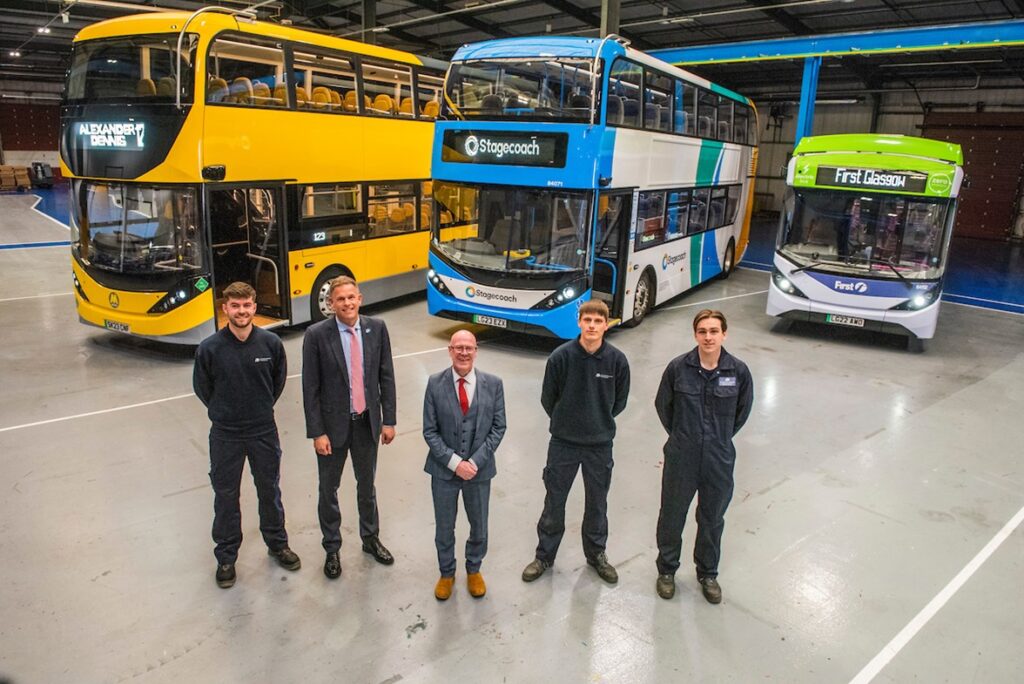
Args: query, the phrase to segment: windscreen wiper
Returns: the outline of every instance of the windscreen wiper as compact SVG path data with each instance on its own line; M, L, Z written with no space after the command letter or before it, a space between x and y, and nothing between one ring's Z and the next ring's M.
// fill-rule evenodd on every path
M791 271L790 274L797 273L822 265L826 262L820 261L816 261L804 266L799 267Z
M900 280L909 285L909 282L906 277L901 274L895 267L895 266L888 262L880 261L876 263L879 263L890 268L900 279Z

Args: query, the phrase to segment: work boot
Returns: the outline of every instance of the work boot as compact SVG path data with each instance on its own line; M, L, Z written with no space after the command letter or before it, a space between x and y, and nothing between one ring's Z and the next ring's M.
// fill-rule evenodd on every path
M545 572L550 566L550 564L542 560L535 558L532 562L528 564L522 573L522 580L525 582L533 582L545 573Z
M604 552L600 552L594 559L587 559L587 564L594 568L601 579L610 584L616 584L618 580L617 570L609 563Z
M221 588L231 588L235 583L236 580L235 563L228 563L226 564L219 564L215 574L217 585Z
M702 592L706 600L710 603L715 604L719 604L722 599L722 590L715 577L704 577L698 579L702 587Z
M674 577L672 574L660 574L657 579L656 584L656 590L658 595L665 600L673 599L676 587Z

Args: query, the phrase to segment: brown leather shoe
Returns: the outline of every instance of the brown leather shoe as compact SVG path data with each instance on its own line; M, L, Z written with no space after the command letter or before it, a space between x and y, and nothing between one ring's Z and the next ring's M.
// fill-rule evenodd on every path
M441 576L435 586L435 598L440 601L448 600L451 596L454 582L454 576L447 577L445 576Z
M467 585L469 592L473 598L482 598L486 593L486 585L481 573L477 572L475 573L468 574L467 579Z

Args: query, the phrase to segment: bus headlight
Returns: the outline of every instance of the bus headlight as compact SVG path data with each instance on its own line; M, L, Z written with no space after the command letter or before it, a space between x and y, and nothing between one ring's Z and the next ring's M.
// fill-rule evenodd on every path
M206 288L206 279L201 276L197 276L178 283L170 289L168 293L149 309L147 313L152 314L164 314L178 307L202 293ZM202 289L196 284L203 285ZM199 283L200 279L204 282Z
M563 305L576 299L584 290L577 281L570 284L560 287L556 292L532 307L534 309L551 309Z
M428 282L440 293L446 296L452 296L452 294L441 278L434 269L428 269L427 276Z
M798 288L784 275L777 269L773 267L772 276L772 280L775 286L781 291L792 296L803 298L807 298L805 294Z
M84 301L88 302L89 300L81 286L80 282L76 274L72 271L73 283L75 288L78 294Z
M902 310L917 311L925 308L937 301L941 291L940 287L936 285L927 290L920 290L915 292L905 301L898 305L891 307L890 310Z

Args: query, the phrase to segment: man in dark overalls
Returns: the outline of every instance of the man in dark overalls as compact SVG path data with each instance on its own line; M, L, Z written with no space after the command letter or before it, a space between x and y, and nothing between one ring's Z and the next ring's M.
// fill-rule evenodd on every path
M735 453L732 439L749 417L753 401L752 377L746 365L722 348L728 325L722 312L707 309L699 312L692 321L697 347L671 361L665 371L655 401L656 410L669 438L665 445L661 503L657 532L658 551L656 591L661 598L671 599L675 592L675 574L679 567L684 523L694 494L698 495L697 514L697 533L694 554L697 575L704 597L712 604L720 603L722 595L717 579L725 512L732 496Z

